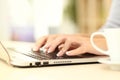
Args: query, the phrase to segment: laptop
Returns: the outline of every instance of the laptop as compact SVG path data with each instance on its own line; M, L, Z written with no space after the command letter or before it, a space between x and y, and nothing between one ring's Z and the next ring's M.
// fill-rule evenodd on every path
M63 55L65 56L60 57L56 56L56 55L58 51L57 49L52 53L47 54L42 50L36 52L32 51L33 50L29 47L30 48L21 47L17 48L13 47L6 47L2 42L1 40L0 42L0 60L5 62L6 63L15 67L38 67L47 66L51 66L56 65L54 66L61 65L77 64L86 63L95 63L99 61L97 61L100 57L104 57L102 56L98 56L87 53L83 55L71 56Z

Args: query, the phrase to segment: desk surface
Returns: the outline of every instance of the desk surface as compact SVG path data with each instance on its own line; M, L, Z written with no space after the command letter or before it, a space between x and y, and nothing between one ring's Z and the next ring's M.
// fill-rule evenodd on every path
M47 67L31 68L19 68L10 66L1 61L0 62L0 80L120 80L120 71L116 71L110 70L108 66L104 64L86 64L76 65L60 66L53 66Z

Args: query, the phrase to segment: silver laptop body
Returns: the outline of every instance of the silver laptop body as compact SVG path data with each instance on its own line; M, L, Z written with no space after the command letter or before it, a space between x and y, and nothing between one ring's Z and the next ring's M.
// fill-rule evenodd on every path
M5 62L9 64L10 65L18 67L39 67L43 66L58 65L74 64L89 63L93 63L97 62L98 58L103 57L101 56L97 56L89 54L88 53L83 55L73 56L70 57L70 56L65 55L61 57L57 57L56 55L57 53L57 49L55 52L48 54L47 54L42 51L34 52L29 48L30 49L25 49L21 48L19 49L8 47L10 48L5 47L2 43L1 41L0 43L0 59Z

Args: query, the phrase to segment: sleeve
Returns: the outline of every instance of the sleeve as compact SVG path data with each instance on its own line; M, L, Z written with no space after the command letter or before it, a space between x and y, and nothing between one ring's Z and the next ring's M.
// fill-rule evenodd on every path
M112 0L112 2L110 12L107 19L106 23L104 24L100 30L101 31L105 28L120 28L120 0Z

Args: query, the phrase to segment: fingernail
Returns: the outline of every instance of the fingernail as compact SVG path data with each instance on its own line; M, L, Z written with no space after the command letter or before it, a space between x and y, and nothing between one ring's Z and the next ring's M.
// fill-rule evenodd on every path
M59 51L61 52L58 52L57 56L62 56L63 52L64 51Z
M43 49L43 52L46 53L47 53L47 49Z
M47 53L51 53L53 51L49 48L47 52Z
M57 56L60 56L58 53Z
M72 54L70 52L66 52L67 56L68 55Z
M59 53L55 55L59 56L63 56Z
M45 48L46 48L50 47L47 45L42 46Z
M33 51L38 51L38 48L37 47L33 47Z

